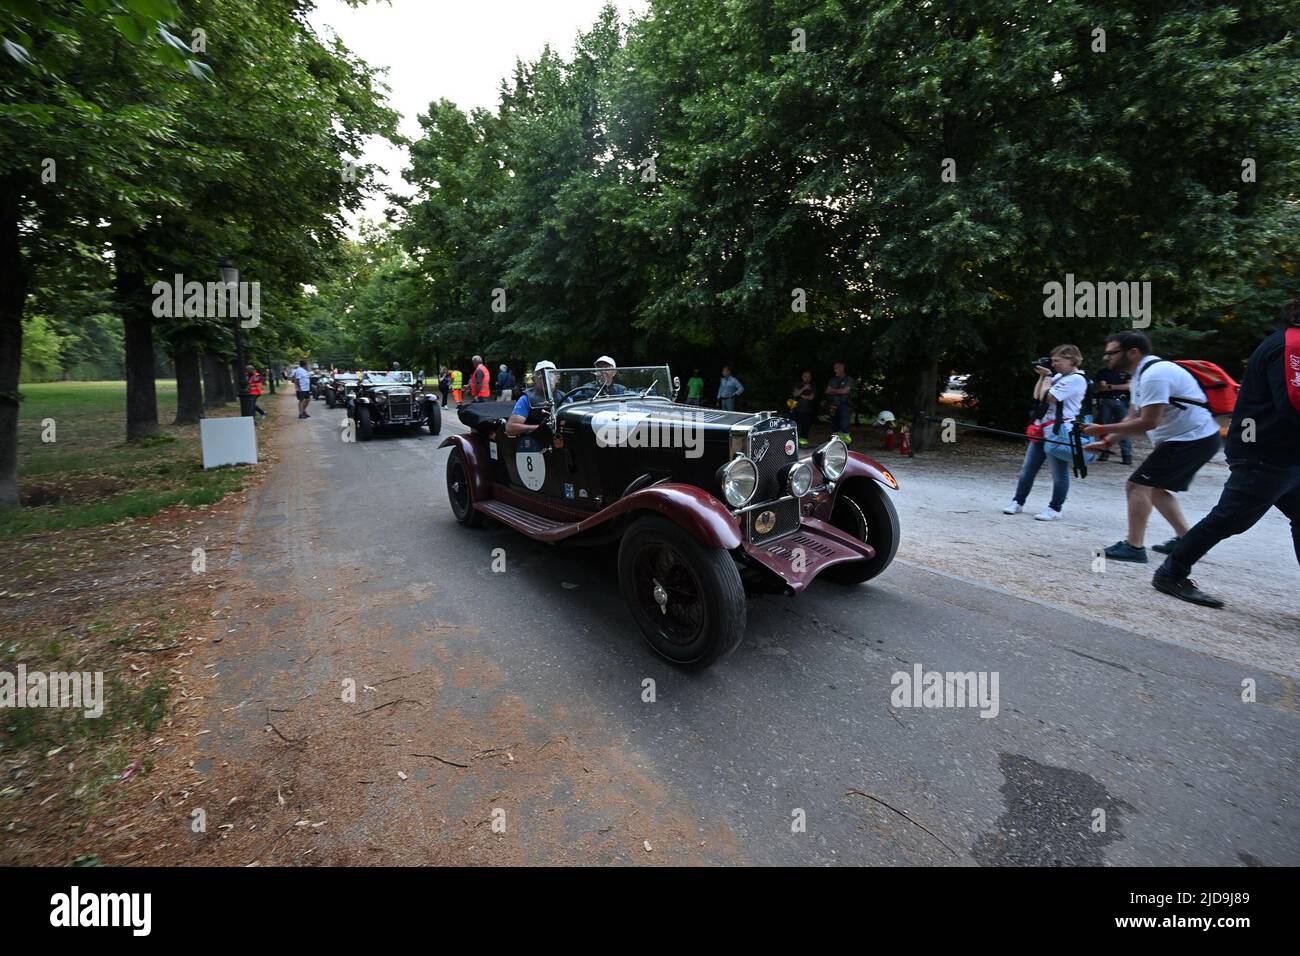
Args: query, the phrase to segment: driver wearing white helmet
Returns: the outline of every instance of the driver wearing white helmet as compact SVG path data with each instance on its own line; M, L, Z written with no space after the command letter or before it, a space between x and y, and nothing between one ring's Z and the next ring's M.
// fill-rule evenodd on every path
M557 368L553 363L547 360L541 360L534 366L534 383L532 388L523 392L513 408L505 429L507 435L513 437L531 433L541 427L540 423L529 425L528 420L535 404L539 406L548 401L545 383L545 375Z
M582 385L572 390L563 399L564 403L590 399L598 395L611 395L626 394L628 390L622 385L614 381L617 374L617 365L614 359L606 354L595 360L594 367L599 370L591 383Z

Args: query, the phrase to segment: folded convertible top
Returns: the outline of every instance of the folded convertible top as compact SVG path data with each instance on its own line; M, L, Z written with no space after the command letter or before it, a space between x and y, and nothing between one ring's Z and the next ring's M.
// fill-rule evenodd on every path
M492 430L499 419L508 419L513 409L513 402L472 402L461 405L458 411L458 416L462 424L476 431L485 432Z

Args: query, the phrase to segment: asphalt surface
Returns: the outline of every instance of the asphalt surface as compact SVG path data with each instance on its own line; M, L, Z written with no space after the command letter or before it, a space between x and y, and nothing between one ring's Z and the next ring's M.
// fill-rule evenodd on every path
M658 862L786 864L1296 865L1300 860L1298 712L1294 680L1149 639L898 561L873 583L849 588L818 580L803 596L750 598L747 637L737 652L702 673L683 673L655 657L636 631L618 590L613 550L543 546L501 526L464 529L451 516L443 479L448 450L426 432L382 435L365 444L341 441L342 414L314 401L311 419L281 424L281 463L251 499L233 569L257 586L221 597L237 626L220 647L209 752L214 762L262 759L268 785L292 787L333 821L319 831L318 859L339 862ZM927 671L997 674L997 716L969 707L895 707L892 676ZM328 701L351 674L363 689L359 705ZM464 430L449 409L442 435ZM896 497L906 533L906 485ZM1243 682L1254 681L1255 701L1243 701ZM276 848L267 862L295 862Z

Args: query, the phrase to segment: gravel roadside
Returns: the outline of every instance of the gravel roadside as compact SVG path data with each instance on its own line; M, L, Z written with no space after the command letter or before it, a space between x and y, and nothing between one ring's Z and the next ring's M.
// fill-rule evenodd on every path
M1051 489L1047 467L1040 474L1023 514L1006 516L1000 510L1010 500L1023 451L1013 444L962 435L956 443L911 460L856 441L853 448L878 459L896 474L902 489L893 496L904 528L898 559L1051 605L1155 639L1183 645L1226 659L1263 667L1285 675L1300 676L1300 581L1287 520L1275 509L1246 534L1225 540L1197 565L1194 576L1201 586L1227 603L1219 610L1197 607L1156 592L1149 582L1162 557L1149 549L1173 534L1161 516L1152 515L1146 543L1152 562L1145 565L1107 561L1104 572L1093 571L1095 552L1125 536L1125 480L1132 469L1115 461L1091 465L1088 479L1073 479L1061 521L1040 523L1032 517L1046 505ZM1192 525L1215 505L1229 469L1220 459L1207 465L1179 501ZM1136 462L1150 449L1145 442L1133 449Z

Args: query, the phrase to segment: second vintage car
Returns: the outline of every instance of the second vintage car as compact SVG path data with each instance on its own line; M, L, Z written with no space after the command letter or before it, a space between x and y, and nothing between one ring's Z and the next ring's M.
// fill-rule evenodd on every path
M361 372L355 395L347 404L347 415L355 420L356 438L361 441L370 441L376 428L387 429L427 426L431 435L439 435L441 430L441 409L436 395L423 390L424 378L421 372L418 377L409 371L384 371L373 370Z
M686 667L706 667L739 645L746 627L746 591L800 594L818 575L853 585L875 578L893 561L900 539L899 519L885 489L899 487L889 470L833 439L801 457L794 422L769 412L750 414L675 404L677 385L666 366L545 370L529 421L542 427L514 438L505 430L512 406L502 403L469 404L459 410L469 434L449 436L441 445L451 448L445 475L452 513L461 524L473 527L490 518L544 543L618 541L618 579L623 596L642 635L661 656Z
M349 403L355 398L358 388L360 376L355 373L345 372L335 374L330 384L325 391L325 399L328 407L333 408L341 406L348 407Z

